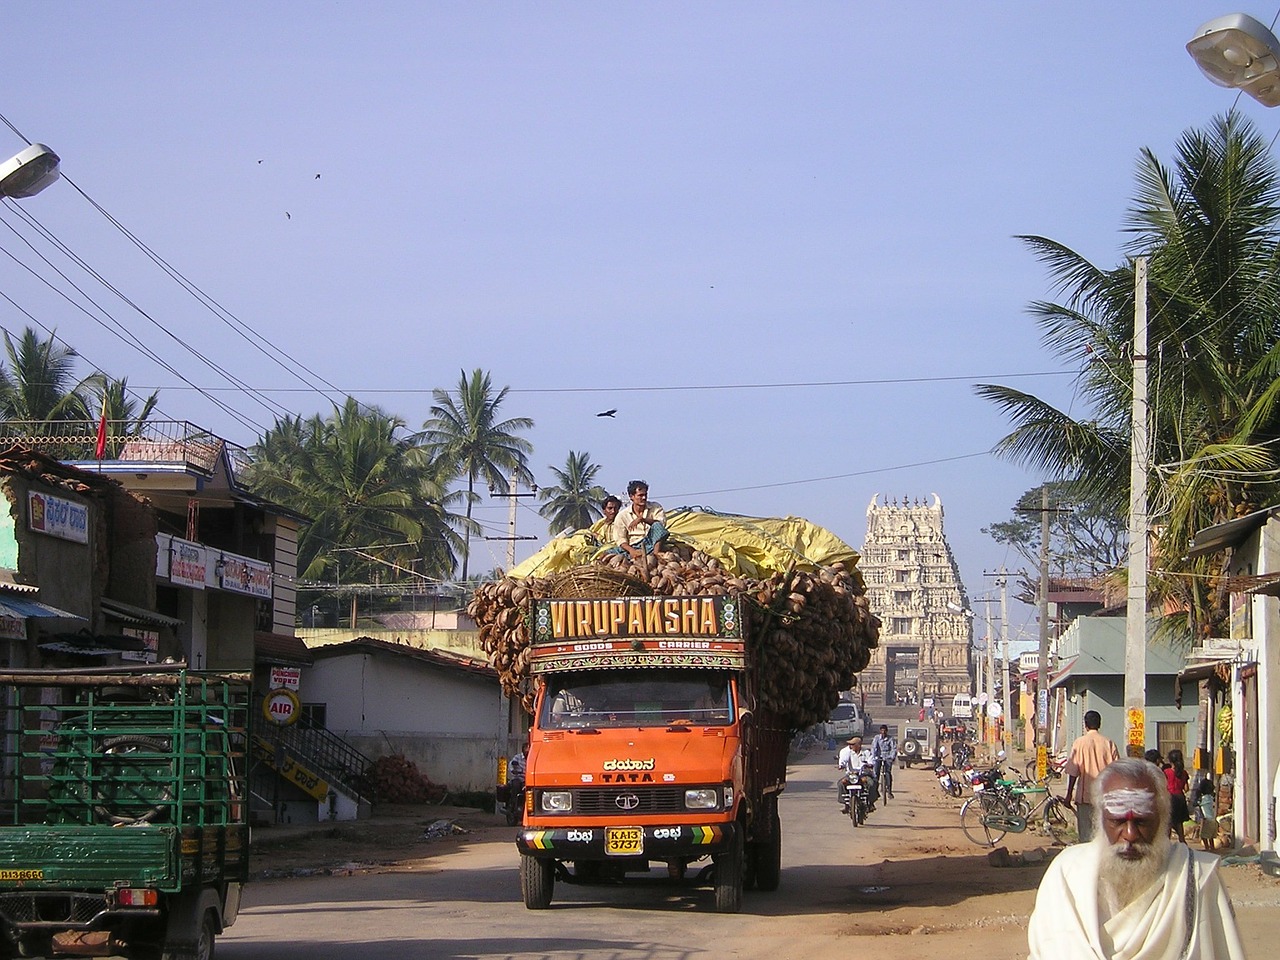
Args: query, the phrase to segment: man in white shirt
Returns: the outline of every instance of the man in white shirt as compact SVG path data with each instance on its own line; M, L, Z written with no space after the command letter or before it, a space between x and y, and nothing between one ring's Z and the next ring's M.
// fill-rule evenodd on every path
M627 487L630 503L619 511L613 525L613 539L617 543L616 552L629 554L635 562L641 560L644 555L653 553L661 544L668 532L665 526L665 512L660 504L648 501L648 484L642 480L631 480Z
M861 736L854 736L846 742L845 746L839 751L837 758L837 765L842 774L836 783L838 797L842 797L847 783L850 779L860 776L864 766L873 764L870 750L863 748ZM847 808L842 799L841 806L847 812Z

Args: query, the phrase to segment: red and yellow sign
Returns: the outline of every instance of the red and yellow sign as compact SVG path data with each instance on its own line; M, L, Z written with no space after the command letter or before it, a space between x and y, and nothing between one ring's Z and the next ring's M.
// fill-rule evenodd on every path
M263 712L266 719L275 725L286 726L295 722L300 714L301 704L297 695L294 691L287 688L277 688L269 691L263 701Z
M1127 748L1126 753L1132 757L1143 757L1146 742L1145 725L1145 708L1134 707L1126 709L1126 725L1127 735L1126 740Z

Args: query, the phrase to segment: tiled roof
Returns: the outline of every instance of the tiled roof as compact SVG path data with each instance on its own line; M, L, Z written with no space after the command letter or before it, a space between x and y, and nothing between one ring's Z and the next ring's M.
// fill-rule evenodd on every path
M314 657L301 638L258 630L254 635L255 653L255 662L291 666L306 666L312 663Z
M496 670L484 661L477 658L442 650L413 647L407 644L390 642L367 637L361 637L341 643L326 645L309 650L311 657L316 660L361 653L401 656L448 669L452 669L489 678L497 678Z

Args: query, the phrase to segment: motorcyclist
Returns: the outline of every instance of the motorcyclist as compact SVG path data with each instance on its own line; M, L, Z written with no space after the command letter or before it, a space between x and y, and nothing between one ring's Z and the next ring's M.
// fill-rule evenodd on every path
M897 743L890 735L887 724L881 724L878 733L873 739L870 751L874 767L878 788L886 800L893 798L892 779L893 765L897 758Z
M843 772L836 785L843 812L848 813L847 786L852 778L862 778L864 769L874 765L870 750L863 747L863 742L860 736L855 735L846 742L846 746L841 749L837 758L837 766ZM874 805L875 793L869 796L869 808Z

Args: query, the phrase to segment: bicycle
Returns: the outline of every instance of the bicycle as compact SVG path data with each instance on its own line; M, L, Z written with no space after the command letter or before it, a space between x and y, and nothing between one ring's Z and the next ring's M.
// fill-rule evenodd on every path
M960 816L962 830L970 841L983 846L993 847L1008 833L1024 833L1034 818L1041 833L1052 837L1056 843L1069 843L1074 837L1075 831L1063 810L1067 809L1062 799L1051 794L1047 786L998 781L995 789L979 793L962 804ZM1033 795L1041 796L1033 806L1028 798Z

